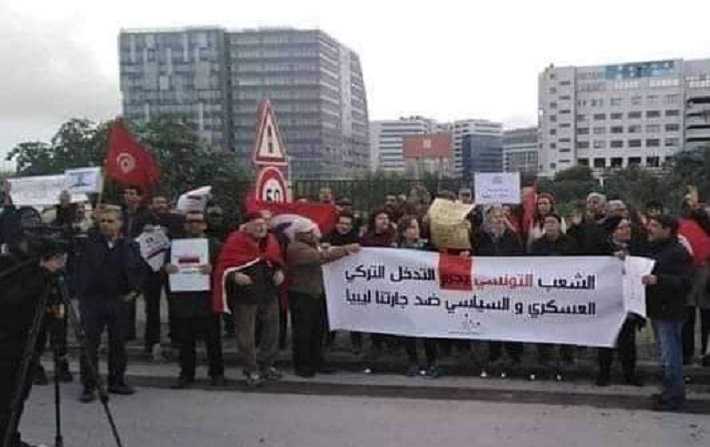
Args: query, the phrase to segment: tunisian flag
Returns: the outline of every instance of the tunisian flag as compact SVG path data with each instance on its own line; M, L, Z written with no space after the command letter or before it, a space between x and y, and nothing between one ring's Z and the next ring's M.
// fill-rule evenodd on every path
M243 270L262 261L266 262L275 268L281 268L285 265L279 244L274 235L268 234L266 238L260 241L254 239L244 231L234 231L227 239L219 255L213 279L212 310L216 313L231 313L227 301L226 281L229 274Z
M125 127L122 120L118 118L112 127L109 138L109 148L104 163L105 173L116 182L126 185L137 186L147 189L159 180L159 169L152 156L135 138Z
M328 234L334 229L337 221L337 211L334 205L321 203L303 202L286 203L282 202L270 202L258 201L253 194L249 194L245 203L246 212L249 213L264 210L270 211L274 217L271 223L276 227L286 227L298 216L307 218L315 222L318 226L322 234Z

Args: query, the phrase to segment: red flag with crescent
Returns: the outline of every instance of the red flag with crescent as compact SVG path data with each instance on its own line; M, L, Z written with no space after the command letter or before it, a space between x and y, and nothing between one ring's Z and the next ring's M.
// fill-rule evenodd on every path
M115 121L110 133L108 145L108 151L104 163L105 174L120 184L142 187L145 191L158 181L160 175L158 167L152 156L124 126L123 121L119 119Z

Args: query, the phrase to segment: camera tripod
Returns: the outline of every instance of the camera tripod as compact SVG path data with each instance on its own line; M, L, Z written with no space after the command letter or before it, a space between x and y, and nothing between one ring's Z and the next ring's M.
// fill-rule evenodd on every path
M119 447L123 445L108 403L109 396L97 368L86 353L86 337L75 308L71 303L64 274L55 274L54 283L47 286L37 302L33 321L18 372L17 381L11 409L10 417L2 446L11 447L19 423L19 419L28 384L32 378L29 374L36 356L35 350L40 331L46 316L49 297L55 285L58 292L59 304L64 306L68 322L74 333L80 348L80 355L84 358L86 369L96 387L100 401L110 426L115 443ZM64 447L61 425L60 363L61 359L59 344L56 339L56 334L50 333L54 364L55 423L55 447Z

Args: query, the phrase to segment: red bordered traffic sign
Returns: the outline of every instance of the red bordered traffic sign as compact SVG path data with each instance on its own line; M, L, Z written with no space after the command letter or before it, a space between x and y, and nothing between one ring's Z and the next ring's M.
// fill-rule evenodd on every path
M268 166L261 169L257 178L256 187L256 196L257 200L267 202L288 202L288 190L286 180L282 172L278 167Z

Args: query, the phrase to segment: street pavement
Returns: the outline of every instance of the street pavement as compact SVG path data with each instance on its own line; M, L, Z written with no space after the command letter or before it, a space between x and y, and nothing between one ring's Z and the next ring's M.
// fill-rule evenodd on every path
M364 446L476 446L515 447L538 446L706 446L710 444L710 418L705 414L666 414L642 410L606 409L580 405L558 405L461 400L420 399L325 395L274 394L269 392L217 391L201 389L176 391L161 388L141 387L136 395L112 397L110 404L125 446L155 447L160 446L262 447L267 446L303 447ZM80 386L73 384L63 388L67 395L63 402L64 422L63 426L65 446L114 446L107 422L99 403L83 404L76 401ZM29 441L51 445L54 435L54 415L52 387L35 387L22 422L22 432Z

